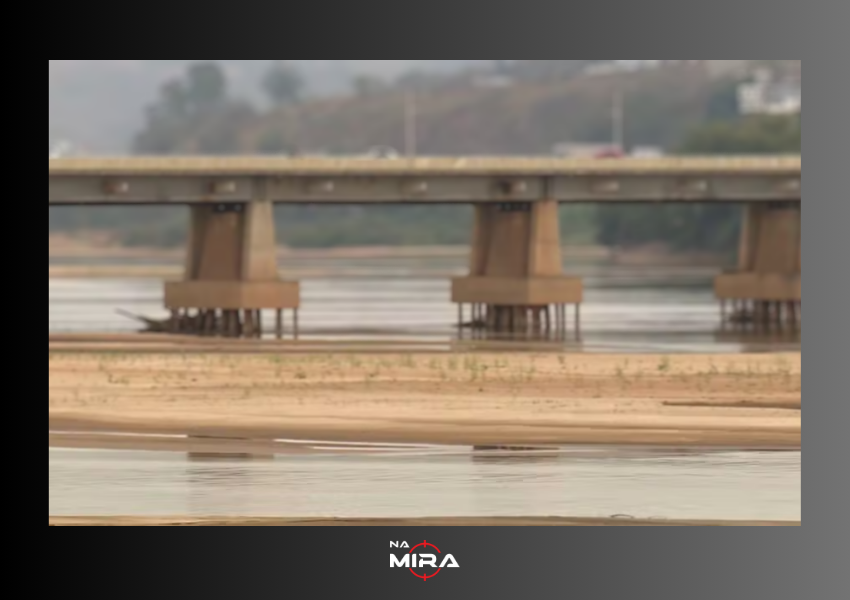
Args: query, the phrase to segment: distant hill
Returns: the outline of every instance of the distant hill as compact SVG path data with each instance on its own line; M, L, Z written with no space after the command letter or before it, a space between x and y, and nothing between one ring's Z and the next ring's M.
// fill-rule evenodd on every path
M193 60L49 60L49 137L54 138L69 138L81 145L91 147L93 151L125 151L134 131L140 127L144 106L155 98L159 86L167 79L180 74ZM394 77L411 69L451 70L486 61L464 60L298 60L293 62L303 70L311 92L318 94L338 93L348 88L353 78L362 74L384 77ZM259 79L272 60L218 60L226 68L234 94L251 99L258 99Z
M159 87L169 78L179 75L193 60L49 60L49 138L69 138L94 152L126 151L132 134L141 126L144 107L155 98ZM431 72L451 72L482 64L525 62L524 71L530 73L545 71L558 64L604 62L612 61L573 61L551 60L515 61L465 60L289 60L301 69L306 77L310 94L318 95L338 95L349 89L358 76L393 78L416 69ZM259 102L259 80L273 60L217 60L226 68L234 95ZM802 61L784 60L780 61L755 61L790 67L799 73ZM639 63L648 61L613 61L623 63Z
M674 147L689 130L712 118L727 118L738 114L733 82L715 77L706 67L683 65L654 70L536 80L504 81L493 84L491 79L461 76L417 93L417 150L424 154L550 154L554 145L563 142L604 142L612 140L612 110L615 97L622 95L625 114L625 136L628 144ZM173 149L174 153L219 152L270 153L297 150L301 152L359 153L379 145L404 149L405 92L391 88L367 93L326 98L268 111L238 124L238 135L221 135L222 147L203 143L215 131L226 129L231 122L209 119L202 122Z

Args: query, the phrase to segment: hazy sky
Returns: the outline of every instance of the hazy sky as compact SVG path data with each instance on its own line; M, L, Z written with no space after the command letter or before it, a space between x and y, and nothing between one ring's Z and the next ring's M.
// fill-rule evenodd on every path
M95 151L125 149L129 138L140 125L145 105L154 100L159 86L166 80L182 73L186 65L200 60L49 60L49 138L68 138ZM412 68L431 70L450 70L491 60L294 60L306 75L310 92L320 95L338 93L348 88L351 78L359 74L369 74L392 78ZM216 60L227 69L232 89L235 95L255 101L261 100L260 80L271 60Z

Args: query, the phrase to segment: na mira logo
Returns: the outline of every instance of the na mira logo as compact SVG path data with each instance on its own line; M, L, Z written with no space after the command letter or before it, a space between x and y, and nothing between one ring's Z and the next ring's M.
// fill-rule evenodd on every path
M390 568L399 567L406 568L414 575L424 581L433 577L444 568L457 568L459 565L452 554L444 554L434 545L423 540L423 541L411 547L407 542L391 541ZM396 551L407 550L405 554L399 556L393 553L394 548Z

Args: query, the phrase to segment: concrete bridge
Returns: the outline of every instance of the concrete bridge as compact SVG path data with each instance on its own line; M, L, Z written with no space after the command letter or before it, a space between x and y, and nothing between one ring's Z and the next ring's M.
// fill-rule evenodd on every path
M727 317L757 323L801 322L801 156L772 157L571 159L454 157L403 159L347 158L190 157L76 158L49 159L49 205L190 205L192 214L184 282L165 283L165 305L171 309L175 331L187 326L211 334L252 337L260 334L260 310L276 310L277 336L283 336L283 310L293 310L295 332L301 291L297 282L280 281L276 264L273 204L281 203L475 204L469 275L452 281L452 300L459 306L459 321L465 319L464 306L470 306L473 323L494 331L566 330L566 306L576 306L576 322L583 299L582 281L562 273L558 203L732 203L746 206L738 269L718 275L714 289ZM732 317L726 310L730 301L735 310Z

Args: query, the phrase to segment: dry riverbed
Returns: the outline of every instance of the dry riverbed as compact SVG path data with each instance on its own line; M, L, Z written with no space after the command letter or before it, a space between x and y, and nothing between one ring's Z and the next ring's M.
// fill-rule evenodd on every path
M669 446L758 447L800 448L801 442L801 355L661 355L350 353L263 353L245 354L209 353L186 346L179 352L49 352L49 432L117 432L208 435L256 440L295 439L358 442L521 445L592 444L645 444ZM72 445L49 433L51 446ZM142 437L124 444L146 447Z

